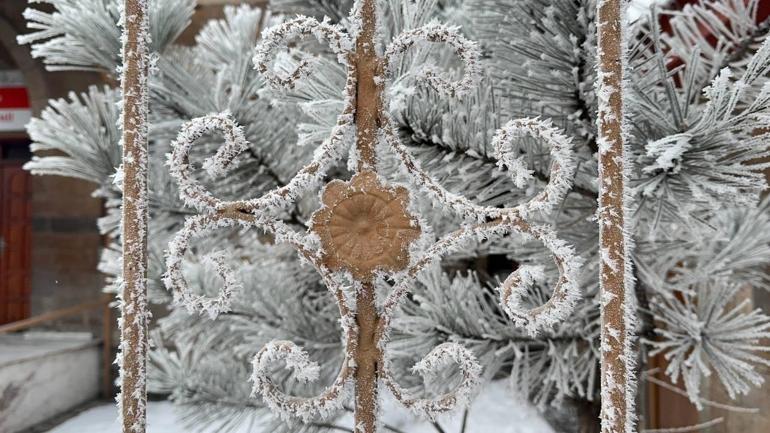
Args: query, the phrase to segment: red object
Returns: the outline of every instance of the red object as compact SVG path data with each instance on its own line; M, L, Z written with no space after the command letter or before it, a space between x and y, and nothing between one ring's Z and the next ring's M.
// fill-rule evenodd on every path
M16 109L29 108L30 104L27 89L24 87L0 87L0 109Z
M755 21L759 24L767 20L770 15L770 0L759 0L756 7L757 9ZM665 10L674 11L683 9L688 5L695 5L704 3L705 0L672 0L665 8ZM670 22L673 16L662 12L659 16L659 21L662 31L670 34L672 30ZM717 37L710 32L709 29L701 25L700 30L704 38L710 45L715 46L718 42ZM673 57L666 65L668 70L672 70L680 66L684 63L681 58ZM722 18L724 26L730 28L730 23L727 17ZM681 85L680 78L676 75L673 79L677 86Z
M757 11L756 22L760 23L770 17L770 0L759 0L757 3ZM703 2L703 0L675 0L670 2L666 9L671 10L682 10L687 4L699 4ZM671 28L669 24L671 16L664 14L660 15L660 21L662 29L666 32L670 32ZM712 35L708 34L704 35L710 39L713 39L712 43L716 42ZM705 29L703 33L708 33ZM725 20L728 25L730 24Z
M0 160L0 324L12 322L30 317L30 278L31 246L30 177L29 173L21 168L23 161L15 160ZM4 144L0 143L0 152Z

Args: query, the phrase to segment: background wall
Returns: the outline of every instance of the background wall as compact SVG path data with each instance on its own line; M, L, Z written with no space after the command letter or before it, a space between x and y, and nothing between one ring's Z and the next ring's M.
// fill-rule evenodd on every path
M30 199L32 219L31 272L31 314L34 315L57 308L72 305L82 301L95 299L102 287L103 277L95 271L102 242L94 221L102 214L102 203L89 195L95 187L87 182L63 177L33 176L31 180L32 191ZM22 14L27 5L27 0L3 0L0 4L0 69L21 69L30 95L33 111L36 115L46 106L48 98L65 97L70 90L83 91L90 85L101 82L101 77L97 74L78 72L47 72L39 61L32 59L27 46L18 46L15 35L27 32ZM8 139L10 134L0 135L0 140Z

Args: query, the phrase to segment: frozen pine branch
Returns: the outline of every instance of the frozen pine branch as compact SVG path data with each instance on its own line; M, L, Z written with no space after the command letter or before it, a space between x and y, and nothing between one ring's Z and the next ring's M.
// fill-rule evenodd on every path
M28 129L32 143L31 147L32 152L55 150L63 152L66 156L52 156L36 157L24 167L34 174L59 175L84 179L103 187L110 184L117 168L120 164L119 132L117 128L118 112L118 95L113 89L91 87L87 93L79 95L71 93L69 100L62 99L51 101L50 106L42 112L40 118L33 119L29 124Z
M668 363L665 372L675 384L681 379L691 401L701 407L700 395L703 379L715 372L731 398L747 393L755 386L761 385L765 380L756 367L770 365L764 354L768 349L760 344L760 340L770 337L770 318L760 310L751 308L749 300L739 301L741 287L724 279L699 284L677 297L667 293L659 294L652 303L655 316L663 325L655 331L661 338L650 343L654 349L651 356L661 352Z
M495 0L472 0L465 5L472 18L473 30L492 54L489 63L490 71L495 80L500 99L500 110L515 116L531 116L544 115L555 119L558 126L567 128L586 143L589 149L596 150L595 132L596 99L594 91L596 45L595 0L538 0L513 3Z
M766 179L761 172L766 166L759 161L768 156L768 136L753 125L770 109L768 95L769 88L760 78L766 74L770 65L770 44L765 43L750 57L737 75L727 66L706 82L700 80L696 69L701 62L696 55L672 78L666 70L667 58L653 33L652 52L644 62L654 65L649 70L638 65L635 69L640 78L631 81L635 101L632 146L639 162L634 181L638 206L650 209L646 214L653 216L644 222L655 228L663 220L680 220L685 217L703 221L708 219L715 204L727 199L732 203L745 206L756 202L757 194L766 188ZM662 87L661 97L651 98L649 91L656 87ZM655 81L645 80L644 76L655 76ZM681 81L682 86L676 86L675 77Z
M316 17L318 19L328 17L335 22L339 22L348 17L350 11L353 4L353 0L277 0L270 5L277 12L288 16L303 15Z
M34 32L18 37L21 44L33 44L32 56L43 59L49 70L98 70L111 74L115 74L120 63L119 55L121 46L119 29L117 25L120 18L121 0L36 0L35 3L47 3L53 7L54 12L48 12L32 7L26 10L24 15L28 22L28 27ZM174 41L189 24L195 5L194 0L154 0L149 2L151 40L150 52L161 52Z
M718 75L723 68L742 69L751 55L765 39L770 26L770 21L758 22L759 0L744 1L740 0L704 0L696 3L686 5L682 11L660 12L670 16L672 31L661 38L670 50L670 55L682 59L690 58L696 49L699 61L689 66L695 69L695 78L702 82L709 81ZM717 40L715 44L709 43L710 38Z

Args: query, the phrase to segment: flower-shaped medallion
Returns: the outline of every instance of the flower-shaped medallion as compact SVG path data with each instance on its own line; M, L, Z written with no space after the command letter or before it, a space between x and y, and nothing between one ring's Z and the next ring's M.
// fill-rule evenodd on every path
M312 230L319 235L323 249L323 263L331 270L347 269L357 279L362 281L370 278L376 270L396 272L405 268L409 261L408 249L411 242L419 237L421 230L415 218L410 215L407 209L409 194L405 187L389 187L381 184L373 171L365 170L353 176L349 182L337 180L331 182L325 187L322 197L322 207L312 216Z

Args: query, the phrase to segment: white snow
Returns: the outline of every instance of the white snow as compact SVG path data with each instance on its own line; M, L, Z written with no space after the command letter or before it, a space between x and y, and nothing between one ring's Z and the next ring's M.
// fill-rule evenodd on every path
M118 433L122 430L117 417L117 410L114 404L106 403L87 410L49 431L53 433ZM147 404L147 412L148 416L147 431L151 433L171 433L184 431L173 410L172 403L165 402L151 402Z
M546 423L534 408L527 403L514 398L502 382L496 382L484 387L483 393L478 396L472 404L466 433L554 433L553 429ZM85 411L48 432L51 433L120 433L120 427L117 421L117 413L114 404L104 404ZM170 402L149 402L147 433L180 433L189 431ZM401 408L390 398L383 398L383 422L400 429L407 433L436 433L435 428L427 422L415 419L407 409ZM459 433L463 414L457 413L452 416L446 415L438 417L438 421L447 433ZM346 417L335 423L341 426L352 427L352 417ZM254 430L249 431L246 425L232 433L268 433ZM213 433L214 430L205 430L200 433Z

